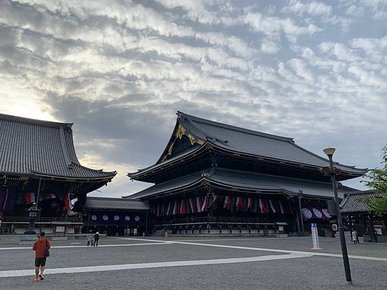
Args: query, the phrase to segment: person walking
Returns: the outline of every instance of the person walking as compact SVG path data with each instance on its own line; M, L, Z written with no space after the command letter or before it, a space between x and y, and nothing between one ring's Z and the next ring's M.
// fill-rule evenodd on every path
M50 241L45 237L45 232L41 232L37 239L34 243L33 245L33 249L35 252L35 275L34 279L35 281L44 280L44 276L43 275L45 268L46 263L46 259L48 255L48 249L50 249L51 245Z
M98 231L94 234L94 246L97 247L98 246L99 238L100 235Z

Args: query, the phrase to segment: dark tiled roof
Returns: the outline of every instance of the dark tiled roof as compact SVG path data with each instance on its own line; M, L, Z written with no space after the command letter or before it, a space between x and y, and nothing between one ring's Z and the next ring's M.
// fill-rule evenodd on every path
M75 152L71 127L72 123L65 123L53 122L30 119L0 114L0 173L14 175L31 175L52 177L78 179L87 179L110 180L115 176L116 172L104 172L101 170L93 170L80 165Z
M86 209L106 209L129 210L148 210L149 208L145 203L139 200L125 199L119 198L115 198L93 197L87 197L87 200L85 206Z
M178 119L189 132L201 139L210 142L223 149L246 154L301 164L306 165L314 166L319 168L329 166L329 162L327 159L317 155L295 144L294 140L291 138L278 136L255 131L241 128L216 122L196 117L178 111ZM367 169L358 169L352 166L348 166L336 163L335 166L343 171L355 174L362 175L366 173Z
M219 186L225 188L235 188L239 190L253 191L267 193L284 193L290 195L297 195L301 189L304 197L314 197L333 198L333 191L330 183L321 182L268 175L251 173L217 168L218 169L199 172L166 182L155 185L128 197L138 199L146 199L158 194L161 194L181 191L186 188L192 188L199 185L205 180L215 186ZM344 186L338 193L341 198L345 192L351 192L355 189Z
M156 170L163 167L166 164L171 165L175 162L177 162L181 161L181 159L194 153L198 153L199 152L204 148L200 147L194 147L185 151L178 155L172 157L162 163L159 163L147 168L138 170L137 172L126 174L130 177L134 177L140 174L144 171L152 170Z
M345 197L340 205L341 209L341 212L371 212L372 210L364 201L364 199L376 200L375 199L381 195L370 190L368 191L363 191L347 193L349 194Z
M181 190L182 188L198 186L200 185L201 177L201 172L197 172L180 178L173 179L173 180L157 184L146 189L138 192L134 194L128 196L124 196L124 198L136 198L151 197L156 194L170 192L176 190Z
M283 162L311 168L318 170L323 167L329 167L329 160L309 151L295 144L292 138L278 136L255 131L241 128L220 123L204 119L178 112L178 118L175 131L179 123L191 134L205 143L202 146L189 149L164 161L165 154L167 154L169 147L175 136L172 136L168 146L156 164L127 175L132 178L141 180L141 177L151 172L159 170L166 166L170 166L192 156L196 155L204 149L207 144L221 150L269 160L276 162ZM334 166L342 171L340 179L345 180L345 179L357 177L365 174L368 169L359 169L352 166L343 165L335 162Z

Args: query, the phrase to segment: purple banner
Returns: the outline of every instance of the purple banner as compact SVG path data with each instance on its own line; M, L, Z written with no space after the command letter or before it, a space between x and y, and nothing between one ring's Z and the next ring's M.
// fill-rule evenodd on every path
M305 220L314 219L329 220L331 217L329 214L327 209L326 208L316 207L303 207L302 210L303 219Z
M113 225L115 224L120 225L131 224L140 223L145 221L145 218L143 214L135 213L124 213L104 212L91 212L89 215L88 219L88 223L91 224L100 224Z

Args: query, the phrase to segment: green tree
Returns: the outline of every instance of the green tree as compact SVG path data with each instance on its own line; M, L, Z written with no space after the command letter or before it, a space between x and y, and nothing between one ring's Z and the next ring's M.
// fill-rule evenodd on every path
M381 164L384 165L380 168L371 169L367 174L365 184L376 192L378 194L373 198L368 198L364 200L366 204L370 206L377 215L382 215L387 214L387 144L382 150L382 160Z

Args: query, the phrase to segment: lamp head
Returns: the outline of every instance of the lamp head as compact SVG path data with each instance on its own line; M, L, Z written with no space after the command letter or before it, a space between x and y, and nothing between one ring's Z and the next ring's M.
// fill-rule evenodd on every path
M332 157L335 152L336 149L332 147L327 148L323 149L323 151L328 157Z

